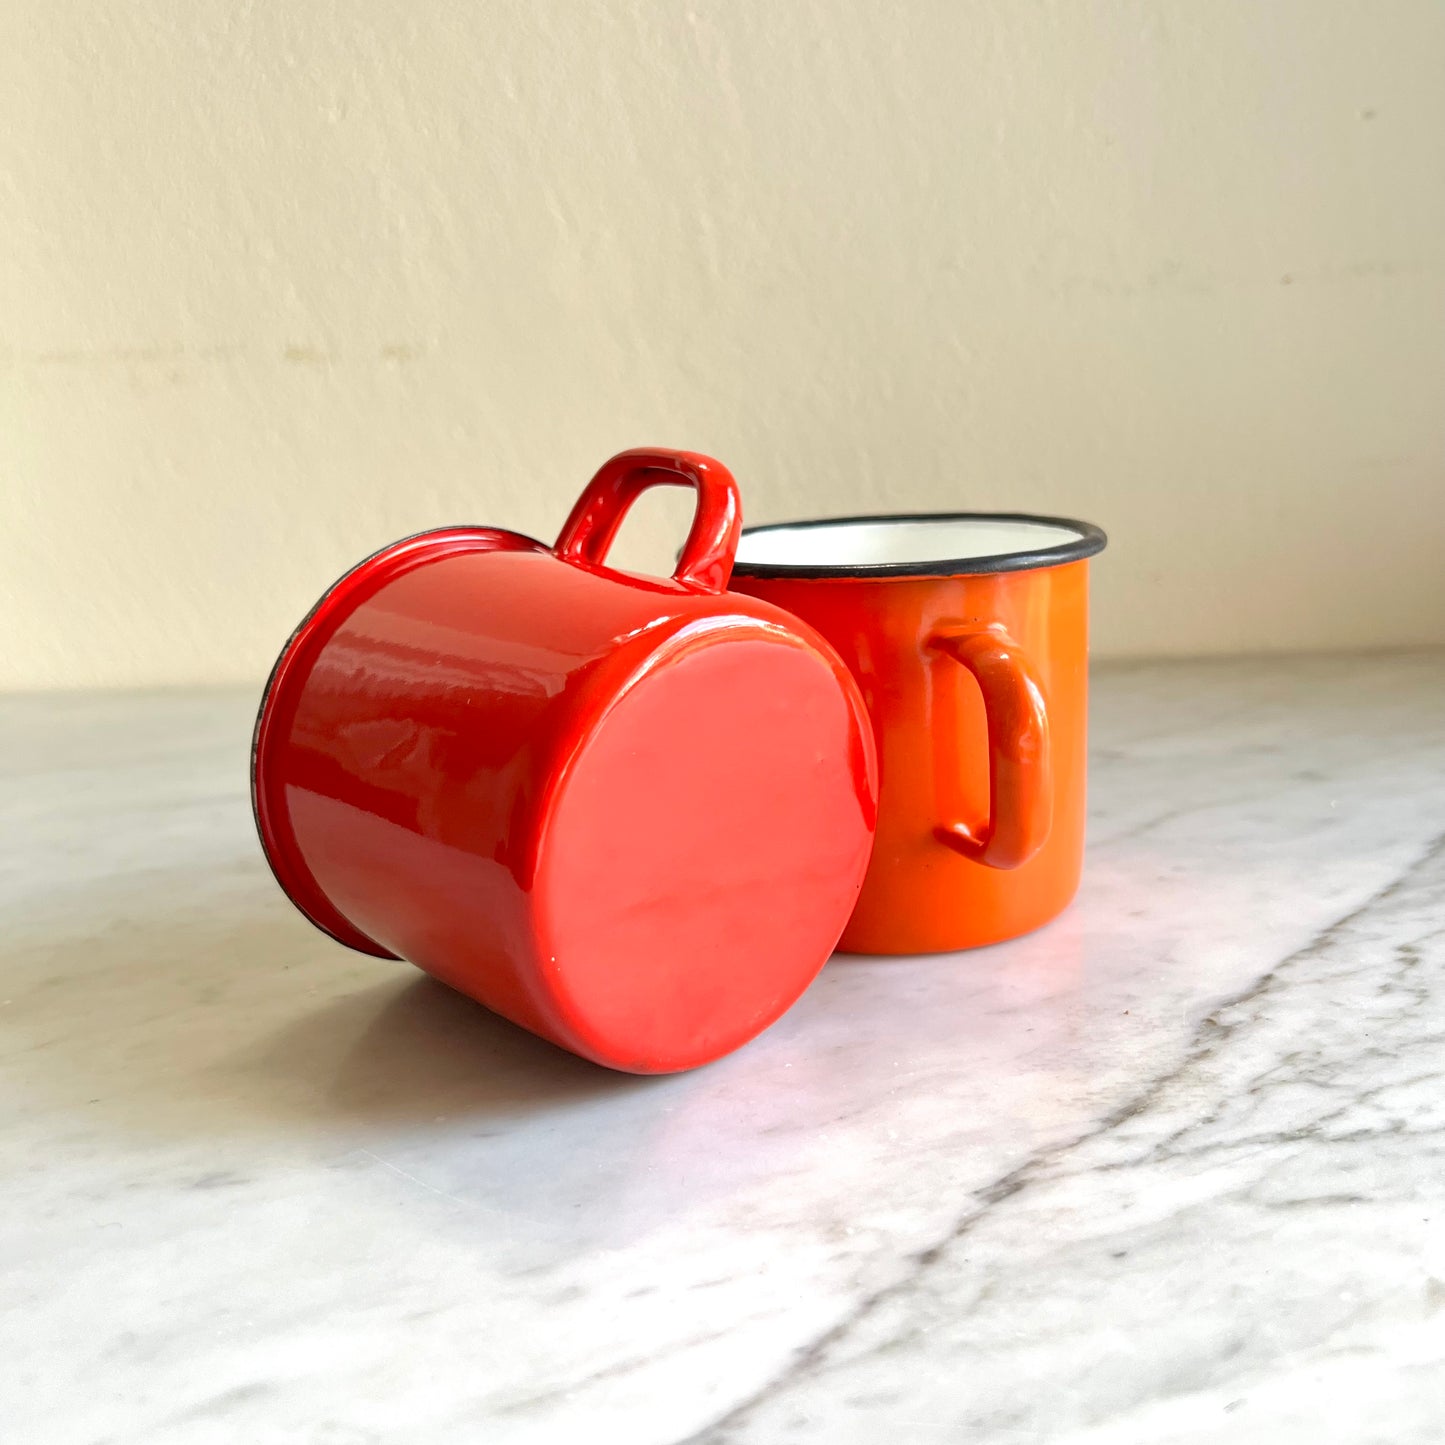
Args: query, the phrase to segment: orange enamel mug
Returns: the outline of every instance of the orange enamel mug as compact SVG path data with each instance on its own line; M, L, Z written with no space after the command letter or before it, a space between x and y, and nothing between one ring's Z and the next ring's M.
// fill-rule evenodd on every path
M838 945L844 951L877 954L940 952L986 945L1032 931L1062 912L1077 891L1082 866L1085 820L1088 559L1107 545L1103 531L1088 523L1046 516L962 513L828 519L745 529L729 587L775 604L806 621L834 646L860 685L875 731L880 769L879 817L873 853L857 905Z

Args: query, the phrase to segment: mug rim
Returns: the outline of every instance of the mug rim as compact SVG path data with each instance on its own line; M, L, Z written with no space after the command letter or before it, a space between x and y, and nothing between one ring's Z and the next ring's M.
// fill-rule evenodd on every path
M360 931L331 902L299 854L284 793L276 784L272 759L286 739L277 737L277 721L307 678L320 641L325 642L339 614L378 577L397 573L445 555L492 549L501 541L508 549L548 551L543 544L522 534L471 524L456 524L412 533L375 550L334 580L292 631L271 668L261 694L251 738L250 765L250 795L252 818L264 859L281 890L299 912L320 931L355 951L393 960L399 957Z
M1028 513L967 512L900 513L819 517L744 527L739 539L770 532L813 529L829 526L984 521L1040 524L1076 532L1075 540L1055 545L980 557L961 557L908 562L800 563L734 561L733 576L814 580L958 576L1000 573L1050 567L1085 559L1104 550L1108 538L1100 527L1077 519Z

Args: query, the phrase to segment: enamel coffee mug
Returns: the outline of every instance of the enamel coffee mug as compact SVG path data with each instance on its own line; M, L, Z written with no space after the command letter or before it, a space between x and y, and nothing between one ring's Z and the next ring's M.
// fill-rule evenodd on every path
M1064 909L1077 890L1082 864L1085 817L1088 559L1107 544L1103 532L1086 522L1021 515L944 514L831 519L747 529L739 546L731 587L802 618L831 643L857 679L872 718L880 770L879 817L872 860L840 948L861 953L919 953L969 948L1009 938L1039 927Z
M722 1056L758 1033L793 1003L830 955L858 897L876 818L876 761L862 697L840 660L810 628L766 602L725 591L740 527L737 488L725 467L696 453L644 449L615 456L594 477L552 547L507 531L461 526L415 536L378 552L335 584L289 640L266 688L254 741L253 798L259 836L277 879L300 911L332 938L368 954L406 959L531 1031L608 1067L647 1074L685 1069ZM627 508L644 488L661 483L694 488L697 514L673 577L642 577L608 568L605 554Z

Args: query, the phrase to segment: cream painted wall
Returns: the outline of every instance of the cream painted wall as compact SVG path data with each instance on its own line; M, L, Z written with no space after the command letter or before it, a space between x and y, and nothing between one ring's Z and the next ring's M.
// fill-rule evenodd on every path
M8 0L0 16L0 687L259 680L291 626L332 576L383 541L433 524L476 519L550 536L591 468L618 447L654 441L713 451L737 470L752 520L855 510L991 507L1073 513L1105 524L1114 543L1095 568L1097 650L1117 655L1445 642L1445 8L1435 0L1180 0L866 4L861 0L505 0L258 4L210 0ZM626 541L629 561L662 560L683 526L677 497L647 505Z

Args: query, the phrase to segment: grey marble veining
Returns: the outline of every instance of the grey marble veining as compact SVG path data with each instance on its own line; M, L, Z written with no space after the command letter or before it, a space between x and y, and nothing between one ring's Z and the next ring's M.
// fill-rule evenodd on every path
M0 709L0 1440L47 1445L171 1445L242 1440L506 1445L916 1441L1158 1445L1207 1441L1438 1443L1445 1420L1445 654L1105 667L1096 676L1089 864L1081 897L1064 919L1026 940L971 954L912 960L835 959L792 1014L734 1058L688 1076L648 1081L605 1074L517 1031L401 966L346 953L293 915L266 873L251 835L244 776L252 699L228 694L11 699Z

